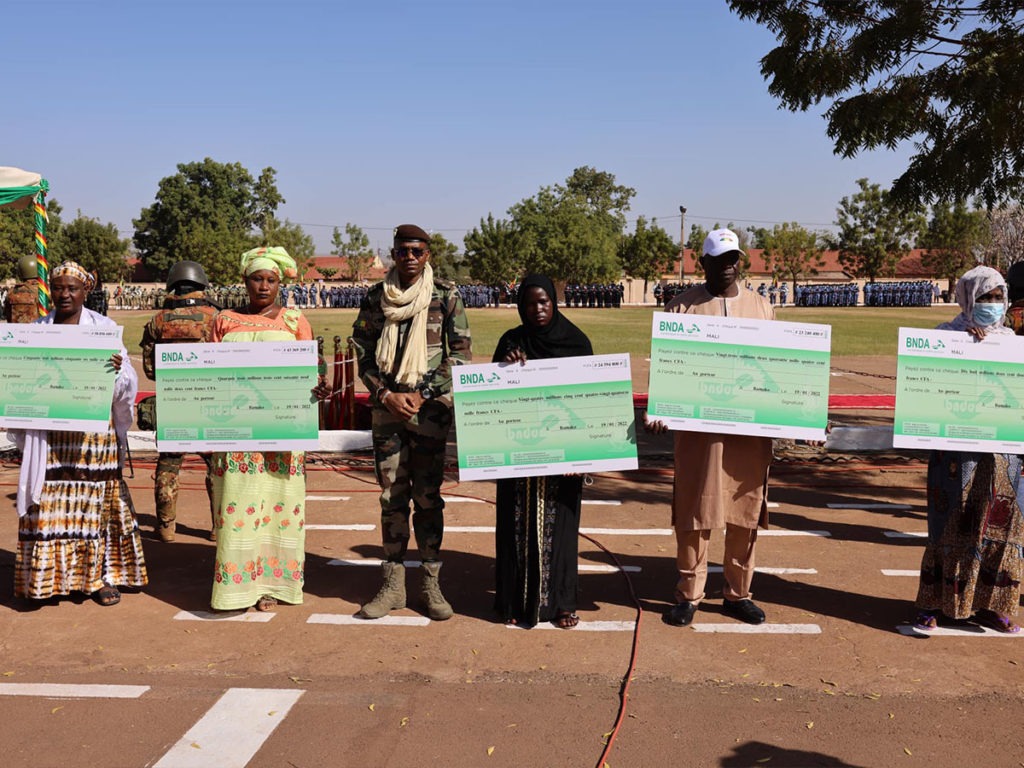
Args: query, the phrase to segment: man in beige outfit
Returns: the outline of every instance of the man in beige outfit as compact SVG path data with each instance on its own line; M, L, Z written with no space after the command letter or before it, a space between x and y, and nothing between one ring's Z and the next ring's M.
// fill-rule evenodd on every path
M764 623L766 614L750 598L750 587L755 565L755 548L758 527L767 525L766 487L772 455L772 439L752 436L679 431L675 433L674 465L673 524L676 532L679 579L675 593L677 603L666 614L666 622L679 626L689 626L704 595L711 530L725 530L724 577L724 613L751 624ZM737 283L739 259L743 256L736 234L728 229L713 230L705 241L701 261L707 281L673 298L664 311L707 316L731 316L773 321L775 311L763 297ZM661 434L668 429L662 421L647 422L647 430Z

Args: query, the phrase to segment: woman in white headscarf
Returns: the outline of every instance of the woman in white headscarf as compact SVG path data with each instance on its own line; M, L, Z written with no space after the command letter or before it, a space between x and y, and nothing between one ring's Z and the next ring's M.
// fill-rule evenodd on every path
M304 539L304 510L305 496L304 453L296 451L239 451L212 454L212 466L217 549L211 605L216 610L244 609L253 606L262 611L271 610L279 601L301 605L305 570ZM216 318L212 333L213 342L239 342L313 340L311 326L298 310L282 307L277 300L283 277L295 277L296 265L283 247L261 247L244 253L240 261L249 303L236 310L223 310ZM322 379L313 392L320 400L329 394Z
M928 541L923 558L916 606L919 612L914 627L925 632L935 628L945 619L970 620L1004 633L1019 633L1020 627L1012 620L1018 611L1024 551L1024 489L1021 482L1022 460L1018 455L945 451L933 451L928 468ZM955 295L962 312L950 322L938 326L939 330L965 331L978 340L994 334L1014 335L1002 322L1007 305L1006 285L1000 273L990 267L978 266L964 274L956 285Z
M12 430L12 436L23 451L17 499L19 519L14 591L17 598L44 600L77 592L91 595L100 605L111 606L121 601L118 586L140 587L148 583L139 529L129 490L122 477L123 451L131 423L138 380L124 347L110 358L109 367L115 373L111 421L104 432L79 432L40 430ZM94 285L94 277L74 261L65 261L49 273L54 310L36 324L116 327L115 322L84 307L85 297Z

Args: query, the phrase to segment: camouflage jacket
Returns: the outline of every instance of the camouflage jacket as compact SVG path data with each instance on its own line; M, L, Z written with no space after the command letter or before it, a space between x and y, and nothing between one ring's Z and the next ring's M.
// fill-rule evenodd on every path
M31 323L40 317L37 309L38 283L34 282L17 283L10 291L4 304L4 317L7 322L14 323Z
M160 343L209 342L214 319L218 312L217 308L211 305L206 298L204 292L197 291L180 296L168 297L164 302L165 309L159 311L145 326L141 343L144 371L147 377L155 380L155 346Z
M1010 328L1018 335L1024 335L1024 300L1018 300L1012 304L1006 314L1005 325Z
M429 307L426 330L427 340L427 372L422 383L436 391L439 401L451 406L451 365L471 363L471 340L467 317L461 296L454 284L435 277L433 293ZM383 387L400 391L409 389L395 385L391 372L380 372L376 357L376 348L384 326L385 320L381 304L383 283L376 283L363 300L353 328L352 340L356 349L359 376L371 394L372 401L376 404L376 393Z

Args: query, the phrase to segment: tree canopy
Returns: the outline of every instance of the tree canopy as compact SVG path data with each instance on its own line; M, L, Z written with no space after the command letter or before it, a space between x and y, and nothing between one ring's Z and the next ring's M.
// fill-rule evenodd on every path
M471 278L487 285L502 285L513 282L523 274L521 249L522 235L511 221L502 219L496 220L490 212L486 219L481 218L479 225L464 236L465 259Z
M347 279L354 282L358 282L362 280L374 262L374 253L370 245L370 239L360 227L348 221L345 225L345 237L336 226L332 233L332 254L340 256L346 259Z
M457 245L448 240L444 235L438 232L431 233L429 247L431 254L430 260L434 274L438 277L450 280L458 279L462 270L462 266Z
M578 282L596 282L617 281L621 273L618 251L620 239L625 226L625 212L636 193L633 188L616 184L615 175L586 166L575 169L564 184L542 187L535 196L522 200L508 209L512 224L521 235L522 271L542 273L557 281Z
M795 222L774 225L773 230L760 232L765 262L775 277L792 282L794 296L798 280L816 274L818 267L823 266L821 239L817 233L808 230Z
M878 276L892 276L900 259L907 254L924 226L924 215L909 211L893 201L889 192L877 184L869 183L865 177L857 181L860 189L855 195L843 197L837 210L839 260L851 275L874 282Z
M1024 0L728 0L732 11L769 29L780 44L760 60L769 91L790 111L802 111L826 101L827 132L838 154L850 158L863 149L891 148L913 140L916 151L904 172L893 183L891 191L899 204L963 200L979 195L988 206L1019 198L1024 185L1024 123L1020 118L1024 89Z
M979 255L983 254L991 237L989 223L984 212L970 210L962 200L952 205L943 203L935 205L920 244L924 250L921 263L940 277L946 279L951 288L960 275L977 264Z
M648 281L660 279L661 275L672 265L678 253L678 247L669 234L657 224L657 220L653 218L649 225L644 217L640 216L637 220L634 232L624 235L620 243L619 254L622 269L627 276L644 280L644 293L646 297Z
M164 279L170 266L181 260L193 260L202 264L213 283L234 283L238 278L239 257L245 251L258 244L257 228L267 228L276 209L284 200L277 191L274 180L276 173L273 168L264 168L257 182L241 163L223 164L207 158L200 162L178 164L177 173L159 181L155 202L142 210L139 218L134 220L134 241L143 263L160 279Z
M15 276L18 259L24 256L35 254L34 227L34 213L31 206L23 209L7 208L0 211L0 281ZM47 200L47 224L48 258L51 264L59 263L63 251L61 242L62 226L61 215L62 208L55 198Z
M120 238L116 225L112 223L102 224L99 220L83 216L80 211L75 219L62 228L62 246L66 252L74 254L74 259L86 269L97 273L102 282L118 282L128 276L129 268L126 259L129 243L127 239Z

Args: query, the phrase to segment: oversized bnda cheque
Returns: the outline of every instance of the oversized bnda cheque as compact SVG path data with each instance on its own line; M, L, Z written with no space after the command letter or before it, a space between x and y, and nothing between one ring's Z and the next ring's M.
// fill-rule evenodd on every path
M633 469L638 468L629 355L619 354L537 360L525 363L468 365L453 367L453 392L460 480L471 480Z
M899 328L896 400L893 443L895 447L942 449L983 452L1024 453L1024 339L1011 335L989 335L980 342L963 332Z
M816 440L825 440L828 404L831 328L827 325L673 313L653 313L648 415L650 419L663 421L669 429Z
M315 450L318 446L318 410L310 392L318 378L316 341L267 341L243 343L157 345L156 355L157 409L157 448L162 452L249 450Z
M121 349L122 327L51 324L2 324L0 328L0 427L65 431L105 432L109 427L116 373L108 360Z

